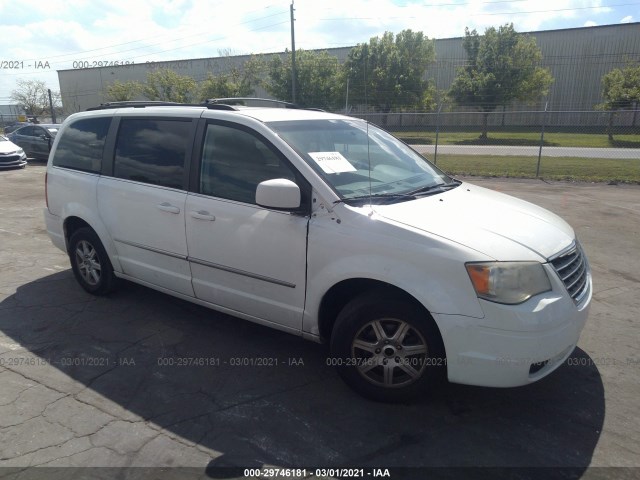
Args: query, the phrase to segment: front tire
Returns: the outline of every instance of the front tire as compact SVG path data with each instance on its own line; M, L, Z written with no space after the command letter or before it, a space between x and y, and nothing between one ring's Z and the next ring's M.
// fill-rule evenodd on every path
M116 280L111 263L105 250L98 236L92 229L84 227L79 229L72 234L69 243L69 255L74 275L79 284L88 292L94 295L104 295L110 292L115 288Z
M348 385L363 396L377 401L392 402L404 402L417 399L434 388L446 369L446 360L439 331L428 312L406 297L380 290L363 293L348 303L338 315L331 339L331 360L336 366L338 373Z

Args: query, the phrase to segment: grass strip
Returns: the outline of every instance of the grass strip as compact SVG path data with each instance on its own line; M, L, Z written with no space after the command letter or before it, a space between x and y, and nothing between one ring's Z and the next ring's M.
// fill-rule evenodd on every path
M545 179L558 180L600 182L616 182L640 184L640 159L623 159L556 157L543 157L540 166L540 177ZM437 158L437 166L453 175L461 175L495 177L530 178L536 178L537 158L521 156L463 155L439 154Z
M550 132L546 132L544 138L544 146L598 148L640 148L640 134L626 134L614 135L614 141L609 141L607 134L593 134ZM519 146L538 146L540 142L540 132L488 132L488 140L479 140L479 132L445 132L439 133L438 143L444 145L496 145ZM402 132L394 132L395 136L410 144L435 144L435 131L404 131Z

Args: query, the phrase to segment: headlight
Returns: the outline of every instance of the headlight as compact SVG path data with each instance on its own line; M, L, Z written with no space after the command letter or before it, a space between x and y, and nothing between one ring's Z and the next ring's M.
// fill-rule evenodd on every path
M506 304L519 304L540 293L551 290L551 284L542 264L535 262L487 262L485 263L469 263L465 265L470 278L478 297L494 302Z

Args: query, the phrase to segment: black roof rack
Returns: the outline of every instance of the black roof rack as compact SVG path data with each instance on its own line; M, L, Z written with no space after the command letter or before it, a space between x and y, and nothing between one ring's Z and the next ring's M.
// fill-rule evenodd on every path
M118 101L103 103L98 106L88 108L87 111L103 110L128 107L141 108L159 106L189 106L212 109L213 110L238 110L238 107L247 106L274 107L278 108L301 109L320 111L324 110L313 108L305 108L293 103L280 100L252 97L232 97L230 98L216 98L208 99L201 103L196 104L161 101ZM252 103L255 105L248 105Z
M219 110L238 110L233 105L219 104L210 104L205 102L198 104L192 104L175 102L157 101L117 101L111 102L103 103L98 106L88 108L87 111L104 110L109 109L130 107L137 108L141 108L157 106L189 106Z
M229 98L214 98L205 100L204 104L211 105L239 105L246 106L269 107L297 109L317 111L324 112L325 110L318 108L304 107L297 104L281 100L253 97L231 97ZM249 103L253 103L255 105L249 105Z
M302 107L293 103L280 100L255 97L230 97L228 98L213 98L205 100L205 105L218 105L222 104L231 105L254 106L272 106L282 108L302 109ZM249 105L250 102L256 105Z

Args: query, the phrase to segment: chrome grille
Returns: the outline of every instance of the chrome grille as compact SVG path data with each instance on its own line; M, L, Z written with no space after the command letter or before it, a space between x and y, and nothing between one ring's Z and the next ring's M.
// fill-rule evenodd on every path
M573 300L576 304L580 302L588 290L587 262L581 247L576 242L567 252L558 255L550 260L550 262L559 276Z

